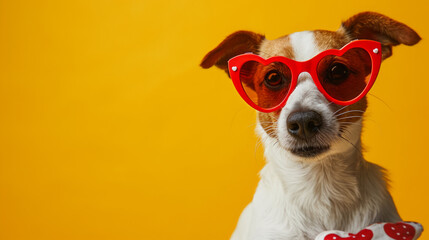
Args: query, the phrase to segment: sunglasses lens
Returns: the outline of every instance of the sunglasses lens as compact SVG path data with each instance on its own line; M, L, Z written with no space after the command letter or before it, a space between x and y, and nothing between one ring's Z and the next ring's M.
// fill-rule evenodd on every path
M291 72L289 67L282 63L276 62L265 65L256 61L248 61L242 65L239 76L243 88L246 94L253 103L264 109L269 109L278 106L286 97L290 88L291 78Z
M371 77L372 69L372 64L370 55L366 50L359 48L352 48L344 53L342 56L329 55L323 58L319 63L317 67L317 72L321 85L328 94L335 99L342 101L349 101L359 96L365 89Z

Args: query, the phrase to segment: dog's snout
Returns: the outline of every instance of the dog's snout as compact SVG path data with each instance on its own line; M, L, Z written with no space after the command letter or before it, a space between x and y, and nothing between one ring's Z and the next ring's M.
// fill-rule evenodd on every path
M317 133L321 127L323 122L322 116L318 113L314 111L301 111L297 112L291 113L287 119L287 128L289 133L296 138L305 139L309 139Z

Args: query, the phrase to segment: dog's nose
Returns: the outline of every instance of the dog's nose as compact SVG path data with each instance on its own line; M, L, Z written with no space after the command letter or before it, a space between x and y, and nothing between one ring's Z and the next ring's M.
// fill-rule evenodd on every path
M305 139L309 139L315 135L319 130L322 125L323 121L322 116L318 113L314 111L302 111L296 112L291 113L287 119L287 128L289 133L296 138Z

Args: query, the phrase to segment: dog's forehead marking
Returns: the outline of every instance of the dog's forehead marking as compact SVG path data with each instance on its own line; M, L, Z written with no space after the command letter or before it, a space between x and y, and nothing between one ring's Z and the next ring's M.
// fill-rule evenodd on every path
M315 41L314 34L312 31L305 31L303 32L297 32L289 35L290 43L291 44L293 53L296 61L305 61L310 59L319 53L320 51L317 46Z

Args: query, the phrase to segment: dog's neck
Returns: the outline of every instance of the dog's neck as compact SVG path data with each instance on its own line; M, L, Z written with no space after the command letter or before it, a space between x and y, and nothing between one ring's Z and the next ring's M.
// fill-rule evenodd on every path
M357 206L360 198L360 177L358 173L362 174L362 171L365 167L366 161L363 159L361 151L360 132L356 142L350 143L350 146L346 151L340 152L331 151L318 159L308 160L301 160L277 144L275 139L271 138L266 133L258 131L265 146L265 155L267 163L261 173L261 182L267 185L272 185L273 181L282 187L275 192L285 195L281 197L289 198L288 202L293 204L304 212L309 211L308 216L324 218L326 216L342 218L346 216L337 216L332 211L334 208L336 213L348 212ZM319 214L315 214L313 208L317 205Z

